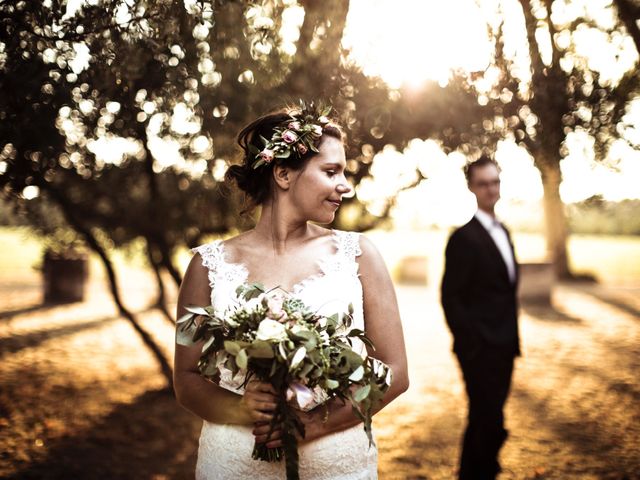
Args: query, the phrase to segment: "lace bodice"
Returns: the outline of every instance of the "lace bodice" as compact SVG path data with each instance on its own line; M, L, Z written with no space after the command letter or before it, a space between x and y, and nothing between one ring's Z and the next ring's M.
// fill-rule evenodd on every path
M290 293L320 313L330 314L347 310L350 303L353 307L353 327L364 330L363 297L362 286L359 279L357 258L361 253L358 233L333 230L332 235L335 245L335 252L318 260L318 272L297 283ZM249 427L215 424L204 422L201 435L196 474L197 479L215 479L256 478L273 479L284 478L284 463L270 463L252 460L253 437ZM300 448L300 473L302 479L338 479L349 480L377 478L377 451L375 447L370 448L362 424L319 439ZM249 272L244 264L228 262L225 256L224 242L219 240L195 248L208 272L208 277L211 288L211 303L218 314L222 314L237 301L236 288L249 280ZM241 385L245 376L240 374L233 378L229 370L221 372L219 386L239 394L243 393ZM354 342L354 350L364 353L366 347L360 342ZM316 392L316 404L322 401L321 392Z

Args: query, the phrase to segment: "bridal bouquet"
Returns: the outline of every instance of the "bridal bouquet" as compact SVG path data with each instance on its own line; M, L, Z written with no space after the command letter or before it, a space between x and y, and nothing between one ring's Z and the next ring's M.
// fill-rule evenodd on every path
M363 422L369 441L373 442L371 427L373 408L391 385L391 371L387 365L371 357L363 357L352 349L355 338L374 348L362 330L351 328L353 310L350 304L348 312L337 312L331 316L319 315L299 300L276 289L267 291L259 284L241 285L236 291L239 301L221 316L217 315L212 307L187 307L188 313L178 320L178 343L187 346L204 341L198 367L204 378L217 381L224 366L235 375L244 375L245 386L252 377L272 384L278 393L278 407L271 425L272 430L279 425L282 429L282 448L269 448L264 444L255 444L252 458L277 462L285 456L287 479L298 479L298 436L304 437L304 427L292 403L305 410L313 403L313 392L321 391L326 400L337 398L350 402L354 412Z

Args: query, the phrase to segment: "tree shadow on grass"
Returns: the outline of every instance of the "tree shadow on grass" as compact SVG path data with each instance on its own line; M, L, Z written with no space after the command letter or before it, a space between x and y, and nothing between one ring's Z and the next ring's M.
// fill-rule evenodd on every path
M560 444L569 445L575 453L574 458L588 460L589 465L571 464L572 473L568 471L560 472L570 478L577 478L571 475L588 475L591 479L595 474L600 478L614 479L637 478L626 476L639 471L640 465L632 452L621 447L620 437L624 432L618 432L614 426L604 424L600 421L590 418L587 411L575 410L570 416L563 411L556 411L550 405L552 399L539 396L529 390L520 388L511 395L511 402L516 403L519 409L529 411L531 415L535 415L538 426L552 431Z
M576 324L580 324L583 323L582 319L570 315L557 309L553 305L547 304L523 303L521 306L523 312L537 320L552 322L556 323L560 322Z
M195 466L197 443L201 420L178 406L171 391L163 389L143 393L133 403L120 405L88 431L64 437L55 442L48 450L44 458L21 466L7 479L76 479L91 480L108 479L193 478Z
M4 320L9 319L13 317L37 311L46 311L58 307L62 305L67 305L69 304L49 303L40 303L28 306L14 309L12 310L0 311L0 320Z
M630 315L635 317L640 320L640 310L635 307L636 306L631 305L623 299L602 289L585 286L586 287L577 287L581 292L591 296Z
M89 330L120 319L117 317L110 316L64 326L56 328L40 330L22 334L15 334L10 337L0 339L0 359L5 355L15 353L25 348L31 348L36 347L42 343L49 340L73 334L85 330Z

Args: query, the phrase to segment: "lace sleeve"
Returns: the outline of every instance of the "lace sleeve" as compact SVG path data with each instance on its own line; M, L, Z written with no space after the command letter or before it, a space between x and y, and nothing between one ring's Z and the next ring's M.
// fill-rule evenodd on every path
M336 231L339 241L339 248L342 254L346 257L351 260L355 260L355 258L361 255L362 251L360 245L360 234L356 232Z
M199 253L202 259L202 264L207 268L209 281L211 287L214 287L215 276L218 269L221 253L221 240L202 245L192 249L192 252Z

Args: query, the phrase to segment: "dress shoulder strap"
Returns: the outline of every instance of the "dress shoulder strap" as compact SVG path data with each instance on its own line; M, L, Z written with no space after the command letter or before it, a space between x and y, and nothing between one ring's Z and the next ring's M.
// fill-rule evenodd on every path
M338 252L348 259L355 261L356 257L360 256L362 252L360 245L360 234L357 232L352 232L336 230L334 232L337 238Z
M202 263L210 272L215 273L218 269L221 261L223 257L222 242L221 240L214 240L216 241L196 247L192 249L192 252L199 253L202 259Z

